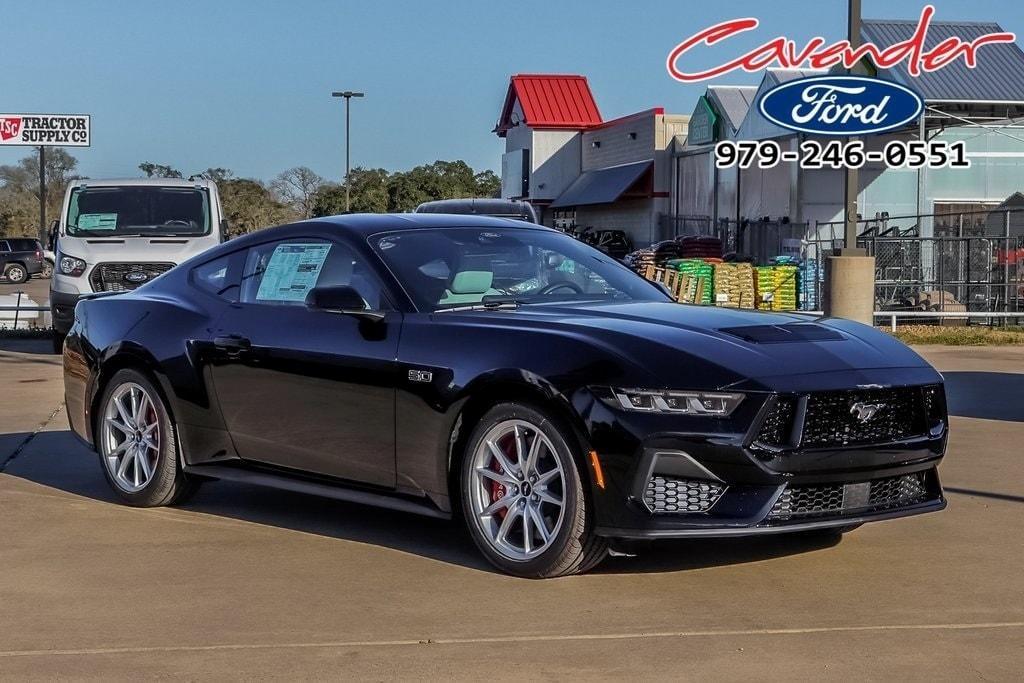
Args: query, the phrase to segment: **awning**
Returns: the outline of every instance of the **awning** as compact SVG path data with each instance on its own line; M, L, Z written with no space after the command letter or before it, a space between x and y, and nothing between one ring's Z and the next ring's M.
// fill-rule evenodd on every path
M611 203L616 201L640 180L653 165L652 160L638 162L585 172L578 177L550 206L554 208Z

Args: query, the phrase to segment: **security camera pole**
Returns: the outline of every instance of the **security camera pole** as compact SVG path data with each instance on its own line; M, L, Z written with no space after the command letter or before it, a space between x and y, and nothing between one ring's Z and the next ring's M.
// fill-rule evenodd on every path
M844 202L843 206L844 226L843 248L835 255L829 256L827 260L824 305L824 313L828 316L845 318L872 325L874 308L874 258L866 255L866 251L857 247L857 200L859 188L858 170L854 168L846 168L844 174ZM861 0L848 0L848 39L852 48L856 49L861 44Z
M354 97L364 97L364 93L352 91L343 91L339 92L332 92L332 97L341 97L345 98L346 155L345 192L345 207L346 213L350 213L350 112L350 100Z

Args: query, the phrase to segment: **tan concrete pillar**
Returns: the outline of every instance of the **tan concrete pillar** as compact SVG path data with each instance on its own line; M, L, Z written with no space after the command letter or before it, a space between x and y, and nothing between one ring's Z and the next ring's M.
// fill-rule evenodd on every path
M873 326L875 258L868 256L832 256L827 259L823 310L826 316L845 318Z

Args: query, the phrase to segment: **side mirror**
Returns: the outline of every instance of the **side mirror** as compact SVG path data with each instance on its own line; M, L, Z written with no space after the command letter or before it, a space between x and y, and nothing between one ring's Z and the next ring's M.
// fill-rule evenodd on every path
M220 229L220 240L222 243L227 241L229 238L229 224L227 220L222 218L219 223Z
M382 321L385 316L384 312L367 309L361 296L355 288L345 285L316 287L308 292L305 302L309 308L350 316L374 322Z

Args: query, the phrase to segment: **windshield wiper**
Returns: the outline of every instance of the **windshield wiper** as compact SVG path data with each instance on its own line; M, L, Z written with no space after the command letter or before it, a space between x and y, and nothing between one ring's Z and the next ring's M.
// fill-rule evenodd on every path
M504 300L500 301L492 301L462 306L449 307L436 309L435 312L455 312L481 310L513 310L519 308L520 302L513 300Z

